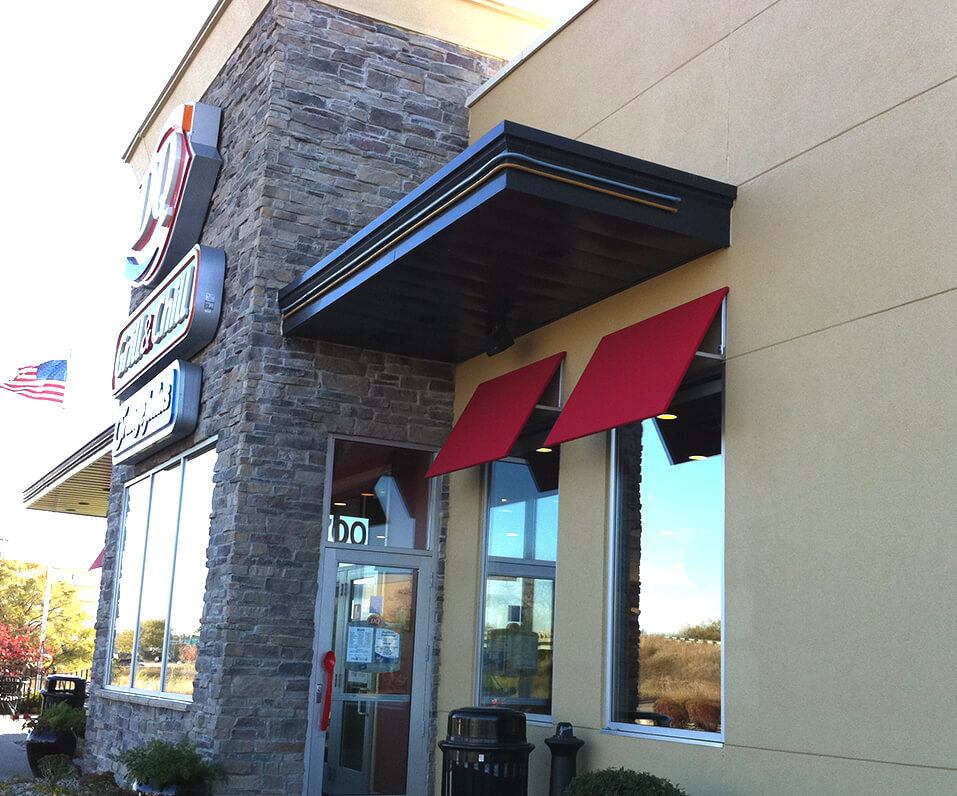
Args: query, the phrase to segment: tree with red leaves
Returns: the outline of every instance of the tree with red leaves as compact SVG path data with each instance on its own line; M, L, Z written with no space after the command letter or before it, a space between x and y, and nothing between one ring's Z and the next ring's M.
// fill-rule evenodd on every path
M19 675L32 671L41 658L41 644L26 631L12 628L0 622L0 672Z
M44 671L52 665L62 672L89 667L92 659L94 632L89 626L81 604L77 598L77 589L73 584L56 581L51 584L46 613L44 609L47 567L0 558L0 626L5 628L0 640L0 669L13 666L12 661L21 660L25 657L29 662L25 672L32 675L39 660ZM40 657L40 641L43 636L43 615L46 614L45 640L42 661ZM7 647L11 663L6 662L3 651ZM2 639L10 639L5 646Z

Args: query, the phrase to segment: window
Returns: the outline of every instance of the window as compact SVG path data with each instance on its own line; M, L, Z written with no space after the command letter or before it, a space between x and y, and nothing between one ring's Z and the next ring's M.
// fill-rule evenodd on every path
M434 456L431 451L372 443L336 439L334 449L332 492L332 510L327 531L327 541L354 546L429 549L429 518L431 507L430 483L425 476Z
M486 516L486 574L480 662L479 704L508 707L531 714L551 715L555 564L557 555L559 451L532 452L524 459L501 460L491 463Z
M184 696L191 695L196 672L196 654L206 581L206 550L208 545L215 451L211 445L197 452L191 452L132 483L126 488L122 551L113 607L112 642L108 685Z
M723 459L721 433L723 373L712 370L686 378L667 414L614 430L615 488L613 558L610 721L614 729L637 729L636 725L667 726L668 730L650 730L713 740L721 738L721 633L724 509Z

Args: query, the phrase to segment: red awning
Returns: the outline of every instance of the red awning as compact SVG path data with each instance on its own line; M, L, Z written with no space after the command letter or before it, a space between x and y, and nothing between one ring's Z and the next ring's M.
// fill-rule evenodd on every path
M102 568L103 559L105 554L105 547L98 555L88 570L90 571L94 570L98 568Z
M535 407L565 356L565 351L485 382L479 385L425 477L432 477L508 456Z
M584 436L652 417L667 411L728 290L722 289L603 337L546 441L546 445L553 446Z

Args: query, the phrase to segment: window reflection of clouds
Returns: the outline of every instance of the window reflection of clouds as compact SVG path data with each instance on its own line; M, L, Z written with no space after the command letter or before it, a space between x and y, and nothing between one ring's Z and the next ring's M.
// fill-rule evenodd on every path
M170 619L171 633L180 636L190 636L198 631L202 610L207 570L206 555L209 539L209 523L213 486L213 472L216 456L214 450L209 450L186 463L179 536L177 545L175 583Z
M132 635L136 625L143 570L143 558L151 482L147 479L129 487L126 497L126 513L124 523L124 544L120 566L113 636L114 659L111 665L109 679L110 685L130 686L130 666L121 664L117 653L121 646L126 654L127 643L121 643L120 634Z
M671 465L651 421L645 421L642 434L641 513L642 530L640 567L641 577L641 622L643 633L674 633L684 626L721 617L721 566L724 506L723 491L723 457L719 455L700 461Z
M545 579L528 579L516 577L491 576L487 584L486 629L505 628L514 621L509 618L509 610L511 606L522 606L523 611L530 607L523 603L523 593L527 580L531 582L533 589L533 596L531 630L538 633L552 633L553 581Z
M115 623L117 631L134 629L137 617L136 610L141 581L143 565L143 554L150 489L149 480L137 483L129 489L127 497L127 510L125 522L125 541L120 573L120 601Z
M168 608L168 585L172 576L173 550L173 538L177 513L180 471L179 467L155 473L147 537L146 558L141 603L141 621L149 619L164 619Z

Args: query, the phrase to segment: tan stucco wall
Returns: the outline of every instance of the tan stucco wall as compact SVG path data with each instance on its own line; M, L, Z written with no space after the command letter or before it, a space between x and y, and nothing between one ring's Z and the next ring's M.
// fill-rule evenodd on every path
M124 157L138 175L144 174L152 158L152 152L162 132L162 127L172 110L181 104L199 99L209 87L243 37L268 4L270 0L222 0L216 6L194 42L130 142Z
M488 0L328 0L325 5L340 8L400 27L464 46L479 52L507 59L518 53L547 29L548 21ZM220 0L203 29L134 136L124 156L138 175L145 171L169 113L180 104L198 99L206 91L249 29L269 4L270 0Z
M503 117L737 184L732 246L527 336L502 355L469 361L457 369L457 414L479 382L554 352L567 349L565 391L568 395L601 336L726 284L730 285L726 414L725 741L721 748L603 734L608 467L606 434L563 446L554 674L554 719L572 722L585 742L579 768L618 766L650 770L680 782L690 794L957 793L957 759L947 717L957 688L957 629L951 604L957 585L957 489L957 369L953 364L957 302L957 148L953 134L957 117L957 6L948 2L752 2L600 0L473 103L471 132L478 137ZM482 512L479 468L454 474L442 650L471 650L471 656L443 654L439 714L474 700L477 583ZM548 728L532 728L532 796L547 794Z

